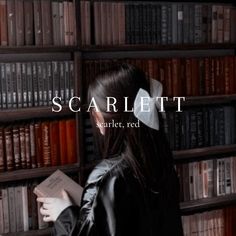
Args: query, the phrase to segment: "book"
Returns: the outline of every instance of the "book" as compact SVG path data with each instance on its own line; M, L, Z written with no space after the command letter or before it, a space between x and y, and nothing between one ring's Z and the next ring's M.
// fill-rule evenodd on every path
M61 192L63 188L69 195L72 199L76 205L80 206L81 202L81 198L83 190L83 188L73 180L61 171L57 170L45 180L35 187L34 192L38 197L56 197L60 198L62 197Z

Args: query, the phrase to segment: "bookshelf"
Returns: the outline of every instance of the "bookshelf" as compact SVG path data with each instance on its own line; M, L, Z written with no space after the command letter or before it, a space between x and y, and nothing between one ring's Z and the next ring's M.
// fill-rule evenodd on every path
M84 78L85 69L83 62L86 60L121 59L147 59L151 58L155 59L172 57L179 58L202 57L235 56L236 45L234 42L222 43L174 44L163 45L153 44L141 44L133 45L129 44L117 45L82 45L81 38L82 30L80 16L80 2L83 0L73 0L76 16L76 44L68 46L62 45L35 45L13 46L0 46L0 59L1 63L33 61L52 61L73 60L75 69L74 71L75 77L75 95L79 96L86 94L85 77ZM41 118L44 119L59 119L65 117L74 117L76 121L76 129L77 133L76 140L77 163L68 165L46 167L8 171L0 173L0 184L2 185L13 182L47 177L58 168L64 172L70 174L79 174L81 183L84 183L87 175L100 160L86 162L86 135L84 125L86 121L83 113L73 113L69 110L68 105L63 105L63 111L58 113L51 113L51 106L39 107L0 109L0 122L4 124L11 122L29 120ZM173 151L175 162L186 162L194 160L200 160L219 155L230 155L236 153L236 144L232 144ZM196 200L181 203L181 212L184 214L189 214L236 204L236 194L229 194L229 195ZM199 96L188 96L182 106L192 108L207 105L231 105L235 106L236 94L207 95ZM41 230L34 230L26 232L22 232L3 234L5 236L50 235L50 229L45 229ZM171 101L165 104L168 110L176 106L176 104ZM212 3L212 1L195 1L198 3ZM227 1L223 3L235 4L233 1ZM214 3L222 3L215 0ZM174 1L174 3L179 3L179 1ZM96 2L92 0L91 4ZM184 1L187 2L195 2L193 1Z

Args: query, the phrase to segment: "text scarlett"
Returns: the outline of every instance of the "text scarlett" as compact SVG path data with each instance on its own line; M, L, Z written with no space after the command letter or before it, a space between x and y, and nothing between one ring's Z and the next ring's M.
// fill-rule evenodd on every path
M114 97L107 97L106 100L106 112L118 112L118 110L116 107L117 99ZM140 97L140 104L141 112L149 112L150 110L149 103L150 105L150 97ZM52 110L54 112L61 112L63 108L61 104L60 103L62 99L60 98L62 97L54 97L52 100L52 105L53 103ZM69 108L72 112L80 112L82 108L78 107L73 107L73 104L75 104L75 102L79 102L81 101L80 97L75 96L70 99L68 104ZM90 112L92 108L93 109L97 112L99 111L99 108L94 97L93 96L89 102L86 112ZM160 112L165 112L164 105L165 100L166 101L170 101L168 97L155 97L155 99L160 105ZM172 97L171 101L174 102L178 101L177 102L177 112L182 112L181 107L181 103L182 101L186 101L186 97ZM128 97L124 97L124 107L123 112L133 112L133 107L132 109L128 109L129 101Z

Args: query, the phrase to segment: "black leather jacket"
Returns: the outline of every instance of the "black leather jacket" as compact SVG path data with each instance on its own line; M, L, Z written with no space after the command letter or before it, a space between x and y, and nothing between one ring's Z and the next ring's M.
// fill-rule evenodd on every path
M183 236L181 218L179 213L178 194L178 182L175 173L173 173L173 179L174 185L170 187L173 191L169 200L162 198L160 191L159 193L144 189L133 175L131 170L125 160L120 157L107 159L98 164L92 172L89 177L83 193L81 207L73 206L69 207L62 212L54 224L53 234L59 236L149 236Z

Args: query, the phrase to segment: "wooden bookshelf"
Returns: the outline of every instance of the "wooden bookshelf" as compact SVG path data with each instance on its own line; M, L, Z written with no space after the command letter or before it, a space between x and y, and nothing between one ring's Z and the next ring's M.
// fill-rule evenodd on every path
M52 107L44 106L46 107L34 107L28 108L8 109L4 109L0 110L0 122L12 122L18 120L32 119L39 118L45 118L62 117L75 114L70 110L68 105L64 106L62 106L62 111L60 112L52 112Z
M5 234L0 234L3 236L33 236L31 235L38 236L48 236L52 235L51 230L51 228L46 228L48 229L32 230L24 232L9 233Z
M230 205L236 204L236 194L230 194L228 195L215 197L209 198L201 199L185 202L183 202L180 204L181 212L185 214L188 213L196 212L215 208L219 208L224 207Z
M212 105L217 105L235 103L236 101L236 94L231 94L227 95L218 95L200 96L194 96L186 97L186 99L185 101L181 101L181 107L190 106L198 106L207 105L205 106ZM169 108L173 107L177 107L177 101L173 101L172 97L171 99L170 97L169 101L165 102L164 103L165 106Z
M236 153L236 144L232 144L234 145L224 145L207 147L190 149L185 150L173 151L174 160L176 161L192 159L196 158L199 159L203 157L208 157L214 155L219 155L225 154Z
M0 173L0 183L10 182L13 181L26 180L36 178L46 177L48 176L58 169L62 170L63 172L68 174L73 173L78 173L80 169L79 164L73 164L69 165L57 166L49 167L45 167L30 169L22 169L13 171L9 171Z
M85 46L80 49L83 53L90 52L104 52L111 51L109 52L116 51L136 51L159 50L163 51L170 50L178 50L182 51L183 50L201 50L220 49L218 50L227 49L235 49L236 45L233 43L218 43L214 44L172 44L163 45L147 44L126 45L107 45L101 46L93 45Z
M43 45L41 46L4 46L0 46L0 54L4 54L21 53L50 53L67 52L65 53L72 52L78 50L78 47L76 46L63 46L47 45Z

